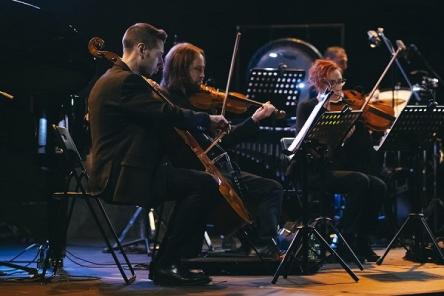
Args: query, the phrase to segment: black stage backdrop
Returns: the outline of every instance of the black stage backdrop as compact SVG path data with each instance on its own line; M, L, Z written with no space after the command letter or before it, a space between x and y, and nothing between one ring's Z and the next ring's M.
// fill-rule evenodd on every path
M80 33L86 37L101 36L106 40L110 50L121 52L120 39L125 29L134 22L148 22L165 29L169 35L168 48L174 40L192 42L204 48L208 57L208 69L207 76L213 79L219 87L225 86L237 26L254 25L288 25L341 23L345 25L345 34L344 45L350 55L350 70L347 76L352 82L362 85L367 89L376 81L389 58L385 47L374 50L369 48L367 40L367 31L383 27L387 36L393 40L402 39L406 45L415 44L439 74L443 76L444 62L441 55L444 50L443 34L444 24L440 0L420 0L326 1L149 1L144 0L112 1L82 1L68 0L62 1L48 0L32 1L51 11L64 21L77 27ZM319 35L311 36L309 29L296 31L294 37L310 42L322 52L325 47L341 43L339 35L329 31L325 31L325 36ZM241 66L237 75L245 76L246 64L251 55L242 51L256 41L249 39L249 32L245 32L241 40L239 57ZM264 30L263 44L279 34L277 29ZM237 85L238 90L243 90L243 85Z
M36 148L41 148L37 138L40 117L45 114L48 123L57 123L65 113L74 114L74 123L82 121L75 112L83 108L88 91L88 84L104 67L97 67L87 50L88 40L94 36L100 36L106 40L106 49L121 54L121 37L128 26L138 22L147 22L166 30L169 36L166 51L176 42L188 41L202 47L207 55L207 77L213 80L214 85L221 88L225 87L237 27L262 26L262 31L245 30L240 43L240 49L233 87L240 92L245 92L244 82L247 70L246 66L254 51L266 43L280 37L295 37L311 43L322 53L327 46L342 45L347 49L349 56L349 70L346 75L351 85L361 85L364 91L369 90L376 81L389 59L388 51L383 47L372 49L368 46L367 31L383 26L387 37L393 40L402 39L406 45L415 44L439 75L444 76L443 39L444 20L440 1L384 0L356 1L178 1L128 0L124 1L36 0L25 1L38 7L34 8L9 0L1 0L0 33L1 40L0 53L0 90L16 93L16 103L0 97L0 154L1 158L0 192L3 214L10 212L3 202L45 200L53 180L47 180L54 171L44 148L37 157ZM344 24L344 38L337 32L330 30L321 31L312 29L314 24ZM271 25L305 25L309 26L289 33ZM382 85L389 88L395 81L402 81L396 70ZM83 102L66 111L67 106L72 99ZM441 104L444 91L441 86L439 94ZM40 170L41 166L49 168L49 172ZM406 65L419 68L423 65ZM78 136L76 142L83 143Z

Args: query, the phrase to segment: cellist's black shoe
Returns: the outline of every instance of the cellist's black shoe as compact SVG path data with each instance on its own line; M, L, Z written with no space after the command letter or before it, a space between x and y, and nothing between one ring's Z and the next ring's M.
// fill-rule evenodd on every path
M367 262L376 262L379 258L379 256L373 251L371 247L370 240L366 237L358 237L357 241L356 254L360 257L364 258Z
M371 248L370 246L366 246L368 247L358 248L356 251L357 256L364 259L368 262L376 262L379 258L380 256L375 253Z
M256 246L256 250L252 249L250 250L249 255L250 256L259 256L263 258L264 259L269 259L278 261L282 259L282 254L279 249L276 245L272 243L269 243L265 245L258 245Z
M178 265L174 264L163 266L155 266L152 271L152 278L155 284L159 285L168 286L186 286L203 285L208 284L212 279L203 273L195 273L188 270L182 268Z

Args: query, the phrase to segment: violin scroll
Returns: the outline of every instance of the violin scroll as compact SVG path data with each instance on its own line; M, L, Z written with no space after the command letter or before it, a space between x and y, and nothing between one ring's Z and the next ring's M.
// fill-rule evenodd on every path
M89 41L88 45L88 49L89 51L94 57L101 58L102 56L100 53L101 50L104 46L104 41L102 38L98 37L94 37Z

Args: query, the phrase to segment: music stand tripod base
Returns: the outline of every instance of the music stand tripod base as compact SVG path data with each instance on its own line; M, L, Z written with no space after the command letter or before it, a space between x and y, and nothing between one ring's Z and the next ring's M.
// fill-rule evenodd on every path
M385 250L383 255L377 260L376 264L381 265L389 252L393 246L394 243L396 242L407 227L414 223L416 227L420 224L426 231L428 237L431 242L436 253L439 257L438 260L440 264L444 264L444 256L435 239L427 223L423 214L421 213L410 213L406 220L390 242ZM420 242L415 241L415 245L419 246L420 253L419 258L420 262L427 262L424 250L424 242ZM415 236L422 236L422 232L421 234Z
M284 257L278 267L275 273L271 283L274 284L276 283L280 275L282 274L284 278L287 278L289 269L289 266L300 251L305 252L304 250L301 250L305 247L297 248L302 242L303 245L305 240L306 242L312 233L318 240L336 259L342 267L350 276L356 283L360 280L356 275L340 256L332 249L328 243L319 233L316 229L311 226L299 226L295 236L292 241ZM303 262L303 266L302 267L304 271L308 271L308 266L307 262ZM305 256L304 254L301 256Z
M13 269L22 270L35 277L39 276L38 270L35 268L23 266L18 265L13 263L2 261L0 261L0 266L5 266ZM5 276L8 274L0 272L0 276Z
M328 228L330 228L331 232L331 233L335 234L344 245L349 254L353 260L353 261L358 267L361 271L365 269L364 268L362 264L342 234L337 228L334 224L333 220L331 218L327 217L317 217L312 225L315 229L318 229L318 227L322 227L324 231L323 233L327 233L328 232ZM324 251L325 253L325 248Z

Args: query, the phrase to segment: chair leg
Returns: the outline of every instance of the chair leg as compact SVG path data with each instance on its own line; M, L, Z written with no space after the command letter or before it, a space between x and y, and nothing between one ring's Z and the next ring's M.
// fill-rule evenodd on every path
M130 270L131 275L132 276L128 278L109 240L103 227L100 222L96 213L88 197L86 200L87 204L98 226L108 248L110 250L114 260L126 284L130 284L135 280L136 276L133 268L121 244L120 243L116 233L102 204L99 199L95 198L95 200L101 212L103 217L104 217L108 228L112 234L113 238L117 245L119 250L124 258L125 262Z
M158 221L156 226L155 233L153 241L153 248L151 254L151 259L154 260L157 254L157 249L160 245L159 240L159 234L161 226L162 216L164 212L164 204L161 204L159 208L158 215Z
M71 202L69 207L67 221L66 223L65 234L67 234L71 220L74 208L76 201L75 197L74 199L71 199Z

